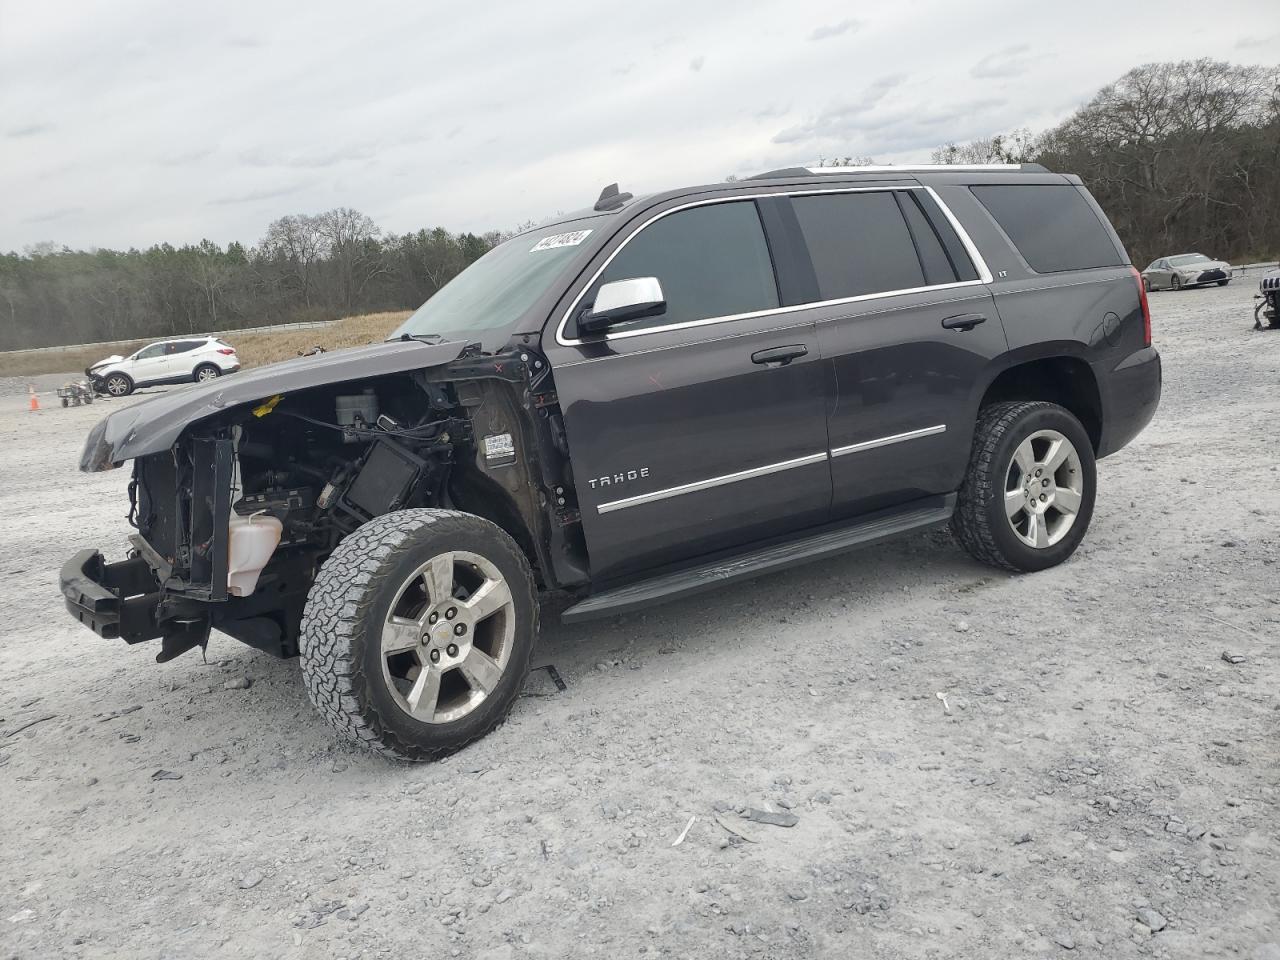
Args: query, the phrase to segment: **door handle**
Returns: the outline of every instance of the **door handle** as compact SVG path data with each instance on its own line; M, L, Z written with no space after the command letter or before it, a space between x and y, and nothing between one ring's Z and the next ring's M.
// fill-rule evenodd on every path
M783 366L787 365L793 360L807 355L808 351L806 345L798 344L771 348L754 352L751 356L752 362L756 364L777 364Z
M986 321L986 316L979 314L963 314L944 318L941 322L942 328L966 331Z

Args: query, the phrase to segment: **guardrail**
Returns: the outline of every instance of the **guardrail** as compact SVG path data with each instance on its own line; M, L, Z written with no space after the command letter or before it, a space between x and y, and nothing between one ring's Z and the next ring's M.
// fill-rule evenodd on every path
M15 357L45 355L50 355L87 349L110 347L123 342L136 342L148 340L166 340L206 336L224 336L231 337L248 334L281 332L293 330L318 329L327 327L339 321L331 321L309 321L217 331L206 333L182 333L161 337L131 337L109 341L22 349L7 351L0 351L0 357Z

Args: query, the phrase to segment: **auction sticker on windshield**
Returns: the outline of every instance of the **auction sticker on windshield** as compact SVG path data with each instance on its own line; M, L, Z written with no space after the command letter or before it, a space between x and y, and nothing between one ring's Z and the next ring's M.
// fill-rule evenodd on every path
M530 252L578 245L583 242L592 231L589 229L546 237L539 241L531 248Z

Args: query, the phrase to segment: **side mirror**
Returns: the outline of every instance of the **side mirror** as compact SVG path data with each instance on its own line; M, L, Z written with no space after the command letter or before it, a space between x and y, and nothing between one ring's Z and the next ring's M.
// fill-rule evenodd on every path
M590 312L581 318L578 325L580 333L599 333L619 324L662 314L667 306L660 282L656 277L642 277L611 282L600 287Z

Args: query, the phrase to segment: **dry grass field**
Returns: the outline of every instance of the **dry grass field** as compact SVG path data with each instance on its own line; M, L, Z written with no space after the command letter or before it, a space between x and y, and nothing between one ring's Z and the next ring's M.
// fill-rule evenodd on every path
M318 345L328 350L359 345L383 339L408 316L408 311L361 315L343 319L329 326L311 329L294 329L273 333L255 333L238 336L233 332L223 337L236 347L244 366L251 367L287 359ZM63 374L82 370L91 364L113 354L128 355L150 342L146 339L99 345L85 350L31 354L0 352L0 377L18 377L48 374Z

